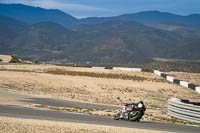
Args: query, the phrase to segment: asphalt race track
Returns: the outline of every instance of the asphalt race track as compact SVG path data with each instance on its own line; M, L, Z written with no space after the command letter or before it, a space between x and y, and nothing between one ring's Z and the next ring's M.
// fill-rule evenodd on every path
M147 129L163 131L175 132L186 133L199 133L200 129L200 127L183 125L169 124L160 123L143 121L139 122L132 122L120 120L116 121L111 118L101 117L103 116L88 115L77 113L72 113L56 111L29 108L17 106L0 105L0 116L14 117L21 118L37 119L42 120L51 120L56 121L71 122L84 123L91 124L104 125L122 127L136 128L143 129Z
M42 120L46 120L59 121L68 122L85 123L90 124L105 125L109 126L126 127L131 128L148 129L155 130L172 132L189 133L199 133L200 131L200 127L194 126L182 125L172 124L153 122L146 121L136 122L132 122L121 120L116 121L111 118L109 118L101 116L90 115L77 113L73 113L57 111L42 109L30 108L13 105L0 105L0 116L14 117L21 118L37 119ZM14 97L17 99L23 99L18 101L22 102L36 104L41 104L50 106L65 107L74 107L87 108L108 109L119 109L122 107L118 106L113 106L100 104L95 104L79 102L62 100L57 99L33 97L28 95L24 95L13 92L3 91L5 90L0 90L0 97L4 96L5 97L9 99L13 98Z
M93 108L98 109L104 109L117 110L123 108L120 106L105 105L103 104L95 104L83 102L72 101L66 100L55 99L47 98L29 98L25 100L20 100L20 102L30 103L35 104L40 104L49 106L62 107L69 107L67 108L77 107L87 109Z
M104 109L117 110L123 108L120 106L108 105L102 104L98 104L83 102L73 101L57 99L48 98L38 97L22 94L17 93L4 90L1 90L0 88L0 98L3 97L5 97L10 100L13 99L17 99L18 102L21 102L35 104L39 104L48 106L63 107L69 107L67 108L77 107L87 109L91 108L100 109Z

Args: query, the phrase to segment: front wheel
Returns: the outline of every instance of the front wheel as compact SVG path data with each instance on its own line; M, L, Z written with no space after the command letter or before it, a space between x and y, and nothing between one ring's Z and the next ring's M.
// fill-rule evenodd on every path
M136 111L132 112L130 112L129 115L129 120L132 121L140 121L140 113L142 112Z

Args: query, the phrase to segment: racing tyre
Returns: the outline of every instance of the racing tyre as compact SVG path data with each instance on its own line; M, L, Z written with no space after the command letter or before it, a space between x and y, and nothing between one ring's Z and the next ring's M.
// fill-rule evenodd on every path
M140 116L141 112L137 111L133 112L132 111L129 115L129 118L127 118L131 121L138 121L139 123L140 119Z

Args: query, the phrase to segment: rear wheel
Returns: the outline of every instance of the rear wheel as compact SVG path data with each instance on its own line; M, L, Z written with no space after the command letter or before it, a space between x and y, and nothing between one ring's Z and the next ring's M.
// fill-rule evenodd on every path
M119 120L121 115L121 112L117 113L114 117L114 120Z
M114 120L119 120L119 117L115 116L114 115Z

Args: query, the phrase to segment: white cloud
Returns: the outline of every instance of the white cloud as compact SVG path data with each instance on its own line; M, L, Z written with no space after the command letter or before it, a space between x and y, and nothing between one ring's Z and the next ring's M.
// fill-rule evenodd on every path
M4 3L20 3L28 5L40 7L48 9L58 9L66 11L74 11L72 10L81 11L107 11L107 9L98 7L91 6L79 4L70 3L57 0L0 0Z

